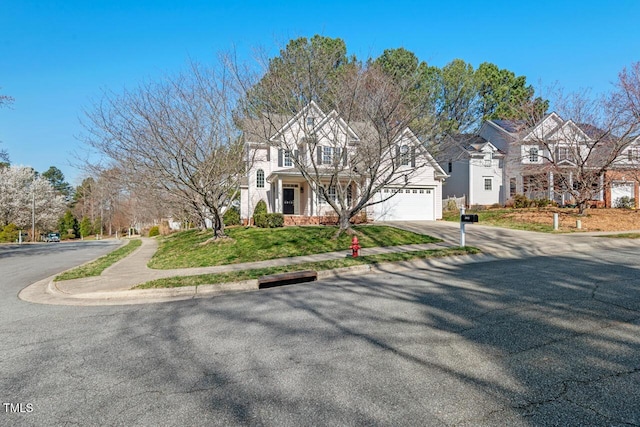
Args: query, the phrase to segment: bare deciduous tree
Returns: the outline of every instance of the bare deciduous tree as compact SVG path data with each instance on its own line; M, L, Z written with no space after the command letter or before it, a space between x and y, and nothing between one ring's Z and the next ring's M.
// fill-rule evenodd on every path
M326 46L320 55L311 45L309 49L296 49L296 55L281 55L291 63L278 62L277 72L270 68L273 60L263 60L264 75L255 80L257 90L249 90L242 111L242 123L246 140L270 145L279 149L280 156L303 176L313 192L337 214L339 222L339 232L350 232L350 221L368 207L384 202L393 196L393 192L384 194L380 191L385 187L404 188L428 166L435 164L426 147L415 135L422 135L433 141L437 127L425 104L412 102L413 88L419 83L415 74L389 76L378 64L352 62L335 67L326 65L334 62L323 60L323 56L334 57ZM409 130L410 123L421 128Z
M532 127L527 126L534 121L521 121L524 130L520 133L522 137L519 142L520 155L515 157L523 171L524 193L531 197L550 198L562 203L574 202L582 215L592 200L600 200L605 189L610 185L608 172L616 165L620 157L640 128L640 119L629 112L629 106L621 102L621 92L616 92L597 98L592 98L588 92L573 93L566 95L559 91L554 104L556 112L546 116Z
M239 133L234 123L233 112L236 100L224 69L192 64L188 71L158 82L141 84L135 91L125 91L119 95L108 93L87 112L87 120L84 124L89 133L85 142L109 159L110 166L117 166L127 181L151 194L164 191L199 215L201 228L206 226L206 220L211 220L216 237L224 235L223 213L238 190L239 178L245 166L244 152Z
M7 95L0 94L0 107L2 107L6 105L10 105L14 100L13 98ZM0 162L4 162L9 163L9 156L7 151L3 149L1 150L0 151Z

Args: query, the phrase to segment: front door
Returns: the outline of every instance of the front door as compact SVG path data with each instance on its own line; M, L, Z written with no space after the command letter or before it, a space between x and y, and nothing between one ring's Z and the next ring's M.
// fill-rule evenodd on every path
M283 214L288 215L294 215L294 188L283 188Z

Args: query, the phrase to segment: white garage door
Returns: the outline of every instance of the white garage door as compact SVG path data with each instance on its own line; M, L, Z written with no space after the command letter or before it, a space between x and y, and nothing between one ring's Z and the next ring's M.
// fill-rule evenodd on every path
M381 221L420 220L435 220L435 189L415 188L407 188L399 190L390 188L387 188L378 193L378 201L394 194L390 199L375 206L375 221Z
M634 197L634 182L613 182L611 189L611 202L613 207L619 207L620 201L621 198L626 197L630 199Z

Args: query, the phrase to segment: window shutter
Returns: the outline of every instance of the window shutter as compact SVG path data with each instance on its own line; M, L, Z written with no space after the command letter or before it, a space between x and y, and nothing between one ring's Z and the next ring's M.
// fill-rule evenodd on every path
M400 146L396 146L396 155L394 161L395 166L397 167L401 166L402 162L401 159Z
M299 150L294 150L294 151L293 155L296 160L298 161L299 159Z
M278 167L282 167L283 165L283 149L279 149L278 152Z
M322 165L322 162L323 150L322 146L317 146L317 163L318 165Z
M343 166L347 166L347 151L345 148L342 153L342 160Z
M334 150L333 162L331 162L337 165L340 163L342 151L341 147L336 147Z
M411 167L415 167L416 165L416 149L417 148L413 147L411 149L411 157L410 164L411 162Z

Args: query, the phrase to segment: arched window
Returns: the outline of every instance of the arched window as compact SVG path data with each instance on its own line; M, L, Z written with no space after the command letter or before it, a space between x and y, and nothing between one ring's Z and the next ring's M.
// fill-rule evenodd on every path
M265 177L264 172L262 169L258 169L256 173L256 187L259 188L264 188L265 184Z

